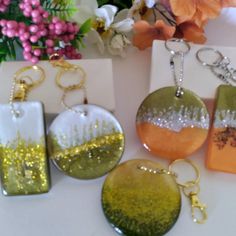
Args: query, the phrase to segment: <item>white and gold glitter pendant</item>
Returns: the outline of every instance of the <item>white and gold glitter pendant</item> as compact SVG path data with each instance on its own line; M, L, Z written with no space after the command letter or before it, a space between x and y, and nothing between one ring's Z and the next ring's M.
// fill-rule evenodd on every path
M8 104L0 104L0 155L1 175L2 187L4 195L19 195L36 194L48 192L50 187L48 167L48 162L46 153L45 130L43 114L43 105L39 102L17 102L12 105ZM12 115L12 106L14 106L14 111L17 111L17 116Z
M84 105L80 105L74 106L71 110L67 110L60 114L53 122L49 130L49 150L50 156L57 168L69 176L80 179L93 179L102 176L115 167L120 160L124 150L124 134L119 123L111 113L101 107L94 105L86 104Z

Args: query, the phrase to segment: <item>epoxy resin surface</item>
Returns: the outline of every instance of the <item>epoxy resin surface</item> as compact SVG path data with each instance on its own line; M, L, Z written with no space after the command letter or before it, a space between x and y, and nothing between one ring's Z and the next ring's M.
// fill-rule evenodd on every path
M124 135L120 124L112 114L106 110L98 106L92 105L79 105L72 108L79 112L75 112L68 110L62 113L55 119L50 128L49 133L49 143L50 155L57 167L69 176L81 179L90 179L99 177L105 174L115 167L119 161L123 153L124 147Z

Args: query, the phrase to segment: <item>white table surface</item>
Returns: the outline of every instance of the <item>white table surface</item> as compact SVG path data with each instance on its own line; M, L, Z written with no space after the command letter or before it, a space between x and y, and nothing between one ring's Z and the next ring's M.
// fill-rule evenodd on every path
M117 235L107 222L103 214L101 207L101 190L105 177L89 181L80 181L65 176L57 170L51 164L52 184L52 190L47 194L35 196L13 197L6 197L0 196L0 229L1 235L8 236L90 236L113 236ZM200 197L208 206L208 212L209 218L206 224L202 225L195 224L191 221L191 217L189 203L187 199L183 197L181 213L179 219L172 230L165 235L171 236L183 236L187 235L196 236L207 236L211 235L218 236L232 236L236 235L236 175L214 172L206 170L204 166L204 158L205 146L196 154L190 158L199 165L202 174L201 183L201 192ZM135 130L135 116L139 105L148 92L151 54L151 49L142 52L131 49L126 59L113 58L116 100L116 116L120 121L125 131L126 137L126 149L121 162L134 158L145 158L160 162L167 166L167 162L152 156L144 150L137 137ZM206 34L208 38L208 44L228 46L236 46L236 10L226 10L223 15L216 20L209 23L206 29ZM91 50L87 50L86 58L93 58L102 57Z

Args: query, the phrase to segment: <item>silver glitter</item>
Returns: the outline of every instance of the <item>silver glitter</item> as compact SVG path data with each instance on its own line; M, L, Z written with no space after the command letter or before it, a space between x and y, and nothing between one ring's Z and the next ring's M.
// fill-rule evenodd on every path
M214 127L217 128L224 128L229 127L236 128L236 111L226 110L216 110L215 114L214 123Z
M176 132L180 132L182 130L181 129L189 127L193 128L195 127L204 129L208 129L209 127L209 116L205 109L204 108L194 107L189 107L181 106L178 111L174 106L173 108L172 106L167 109L162 109L164 110L159 111L155 108L147 108L143 107L139 112L137 118L137 123L141 123L146 122L153 124L162 128L166 128Z
M119 128L112 122L101 120L96 119L95 121L87 124L83 126L83 129L80 128L80 126L69 126L67 134L64 133L66 132L57 131L59 132L50 132L50 136L53 140L57 140L60 142L60 146L64 149L81 145L91 140L91 139L99 137L103 135L108 135L110 134L119 132ZM93 127L97 126L97 128Z

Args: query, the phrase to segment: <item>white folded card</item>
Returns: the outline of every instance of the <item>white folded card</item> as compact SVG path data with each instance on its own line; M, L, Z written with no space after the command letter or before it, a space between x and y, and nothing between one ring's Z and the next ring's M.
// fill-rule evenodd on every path
M191 48L189 52L185 57L184 64L184 76L183 87L192 91L202 98L205 99L211 99L215 97L216 90L219 85L224 83L219 79L211 72L209 68L202 66L197 60L195 55L198 50L203 47L210 47L218 50L225 56L229 57L231 61L231 66L236 67L236 48L232 47L212 46L202 45L190 44ZM152 53L151 77L150 82L150 92L152 92L159 88L169 86L174 86L175 84L172 72L170 68L170 53L165 47L165 42L156 40L153 44ZM202 58L203 60L203 54L201 54Z
M99 105L110 111L115 111L115 104L114 91L113 78L112 63L111 59L93 59L91 60L70 60L71 63L81 66L87 74L86 86L88 103ZM63 91L58 88L55 83L55 79L58 69L53 67L48 61L40 61L38 65L44 69L46 74L46 79L40 86L29 92L28 100L34 101L42 101L45 107L46 113L58 113L64 110L64 108L61 104L61 99ZM16 71L25 66L29 66L29 62L3 62L0 68L0 103L7 103L9 100L14 75ZM67 94L66 103L69 105L79 104L83 102L82 95L83 95L82 91L75 91ZM63 83L75 82L79 80L81 74L74 72L63 73L62 79ZM34 79L39 78L39 72L35 72L32 70L24 73L24 75L30 75Z

